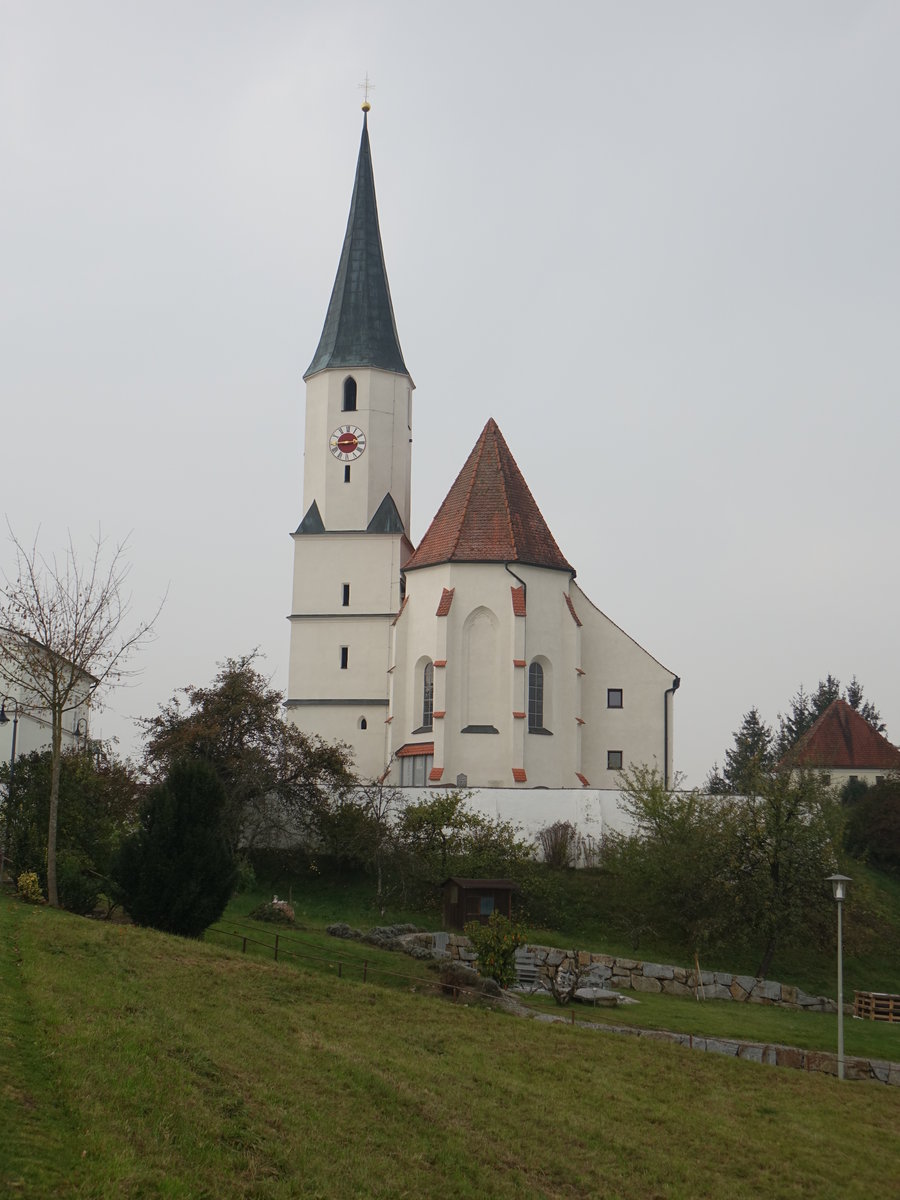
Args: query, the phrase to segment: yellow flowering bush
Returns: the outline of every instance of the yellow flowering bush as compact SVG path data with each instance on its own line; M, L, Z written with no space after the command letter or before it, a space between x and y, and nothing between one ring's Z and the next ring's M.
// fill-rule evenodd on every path
M43 904L44 899L37 874L33 871L28 871L20 874L17 880L17 889L20 896L29 903Z

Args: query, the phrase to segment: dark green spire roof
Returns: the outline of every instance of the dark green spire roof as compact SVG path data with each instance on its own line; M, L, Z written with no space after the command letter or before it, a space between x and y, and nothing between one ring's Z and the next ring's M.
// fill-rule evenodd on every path
M366 116L364 121L350 212L338 269L319 345L304 378L328 368L341 367L373 367L408 375L398 340L381 242Z

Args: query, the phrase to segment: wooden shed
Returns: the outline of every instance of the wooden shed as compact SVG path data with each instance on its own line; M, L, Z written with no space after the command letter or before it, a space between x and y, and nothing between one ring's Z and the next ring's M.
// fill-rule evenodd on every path
M476 920L485 925L493 912L497 911L507 918L511 918L512 894L519 889L516 883L507 879L484 879L451 877L443 882L443 925L446 930L462 930L466 923Z

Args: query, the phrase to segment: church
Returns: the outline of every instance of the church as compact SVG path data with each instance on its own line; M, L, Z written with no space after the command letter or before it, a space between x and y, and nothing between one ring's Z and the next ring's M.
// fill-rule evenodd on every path
M576 583L576 571L556 543L499 427L489 414L469 456L418 546L410 538L413 383L399 344L379 228L366 105L348 224L321 337L306 374L305 446L302 518L296 530L287 714L303 730L351 745L360 777L406 787L569 791L592 792L618 788L618 772L630 764L653 764L672 785L674 695L681 681L597 608Z

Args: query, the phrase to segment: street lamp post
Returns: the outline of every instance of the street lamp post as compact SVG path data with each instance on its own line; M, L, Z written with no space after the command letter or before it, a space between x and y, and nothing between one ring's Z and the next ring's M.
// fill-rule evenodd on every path
M0 844L0 883L2 883L7 844L10 815L9 809L11 804L15 763L17 730L19 715L19 707L17 698L6 696L0 704L0 726L8 724L9 720L5 706L10 699L14 705L14 710L10 762L10 769L7 800L7 811L4 834Z
M837 999L838 1033L837 1068L839 1080L844 1080L843 995L842 949L842 905L845 898L847 884L851 881L849 877L839 874L834 874L826 878L832 885L834 898L837 904L837 980L838 984Z

